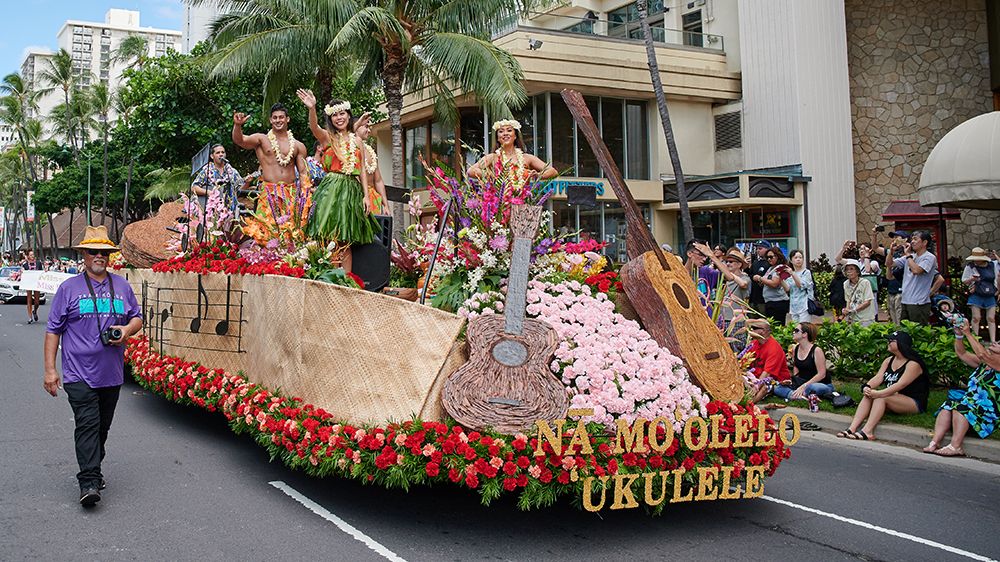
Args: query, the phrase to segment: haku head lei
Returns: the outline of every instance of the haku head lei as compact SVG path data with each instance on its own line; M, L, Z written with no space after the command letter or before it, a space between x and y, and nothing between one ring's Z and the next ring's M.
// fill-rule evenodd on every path
M324 111L326 115L331 116L343 111L351 111L351 105L349 101L345 101L334 105L325 105Z
M492 127L493 131L498 131L504 127L510 127L516 130L516 131L520 131L521 125L517 120L511 119L504 120L500 120L493 123Z

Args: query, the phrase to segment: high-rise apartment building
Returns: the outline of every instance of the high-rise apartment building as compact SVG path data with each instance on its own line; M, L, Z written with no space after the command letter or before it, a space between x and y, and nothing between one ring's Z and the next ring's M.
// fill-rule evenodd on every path
M135 61L114 61L115 53L123 40L131 36L142 36L147 42L147 57L156 57L164 55L170 50L181 51L181 35L179 31L140 26L140 12L118 9L109 9L103 23L67 19L57 34L58 48L68 51L72 58L77 87L87 87L99 83L107 83L112 92L116 91L121 81L122 73ZM22 76L29 86L37 91L50 85L41 83L40 76L48 67L48 61L54 53L42 51L29 51L21 67ZM36 117L40 115L47 134L51 132L51 125L44 117L50 114L52 108L63 102L63 92L54 89L41 97Z
M194 6L185 3L181 45L182 52L189 53L198 43L207 39L211 25L220 14L220 10L215 2L206 1Z

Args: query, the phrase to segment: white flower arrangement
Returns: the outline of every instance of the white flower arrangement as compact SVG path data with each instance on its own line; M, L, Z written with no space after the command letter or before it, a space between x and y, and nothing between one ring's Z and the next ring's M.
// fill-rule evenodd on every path
M493 131L497 131L504 127L510 127L518 131L522 130L521 129L521 124L517 120L511 119L507 119L503 120L499 120L493 123L492 128Z
M351 111L351 105L349 101L345 101L340 103L332 105L326 105L324 109L324 113L329 116L334 115L343 111Z

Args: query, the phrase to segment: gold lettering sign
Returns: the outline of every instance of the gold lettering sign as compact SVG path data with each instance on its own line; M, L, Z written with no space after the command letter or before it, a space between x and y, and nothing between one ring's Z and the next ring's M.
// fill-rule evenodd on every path
M595 512L608 507L613 510L634 508L644 504L654 508L669 498L669 503L762 497L767 466L743 466L739 474L736 466L700 466L690 471L682 467L669 470L596 476L573 472L572 480L583 479L583 505L585 510ZM797 416L788 412L771 428L766 427L771 419L766 415L733 415L733 427L728 430L721 428L725 418L719 414L708 418L692 417L686 421L681 436L676 436L670 419L658 417L649 422L639 418L630 423L622 419L617 420L612 453L618 455L629 453L664 453L671 447L675 438L683 439L683 446L691 451L775 447L779 439L786 446L794 445L800 439L801 429ZM586 427L586 418L593 414L592 409L570 410L572 416L579 416L571 435L566 426L569 420L536 421L536 439L535 456L546 456L543 446L546 442L557 456L568 450L571 455L578 446L581 454L593 454L593 439ZM664 428L663 437L658 432L659 428ZM641 489L635 484L641 481Z

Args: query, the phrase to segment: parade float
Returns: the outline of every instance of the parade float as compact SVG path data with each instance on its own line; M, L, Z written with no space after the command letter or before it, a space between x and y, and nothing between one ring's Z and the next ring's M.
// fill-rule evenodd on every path
M614 272L595 241L575 242L547 231L545 183L528 179L516 163L501 163L492 179L476 182L429 166L426 202L437 210L437 221L409 226L405 239L394 244L395 279L417 280L429 298L423 304L401 297L402 290L367 291L362 280L338 268L338 246L294 236L295 224L262 243L235 243L224 207L210 200L205 211L173 229L191 233L203 226L207 240L148 268L122 268L141 302L145 320L143 333L130 342L125 357L138 384L170 400L224 414L235 432L249 434L277 460L315 476L338 476L393 488L449 483L477 491L485 505L505 494L514 494L521 509L549 506L565 495L588 511L645 506L657 514L669 503L759 496L797 438L797 421L790 415L777 423L745 398L741 365L709 315L685 266L656 246L584 106L569 93L566 97L627 212L629 262ZM139 254L127 231L122 245L127 262L144 265L152 250ZM419 214L420 203L413 198L410 210ZM138 224L131 237L150 230Z

